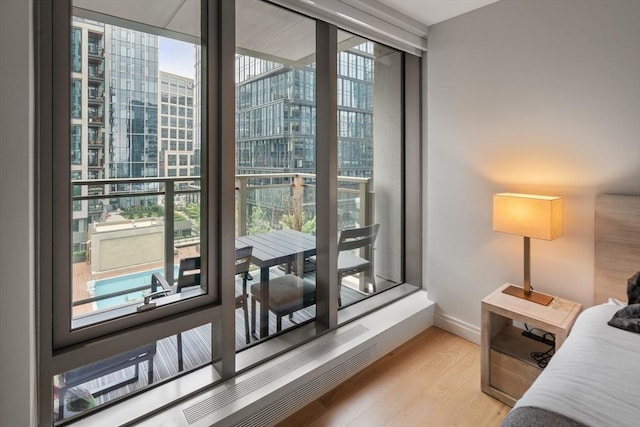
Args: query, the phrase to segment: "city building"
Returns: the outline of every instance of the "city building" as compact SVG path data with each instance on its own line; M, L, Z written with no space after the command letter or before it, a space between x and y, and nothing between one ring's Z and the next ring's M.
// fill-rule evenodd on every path
M160 70L160 86L158 103L161 111L160 118L160 143L158 159L159 177L177 177L194 176L197 169L195 150L194 141L194 83L193 79L165 72Z
M158 37L141 32L74 16L72 22L71 35L72 77L71 180L99 180L115 178L137 178L158 176ZM74 201L73 210L73 230L74 252L82 252L86 249L88 225L92 223L102 221L109 210L136 205L156 204L157 196L131 197L124 198L116 196L119 191L142 190L153 188L154 184L128 184L74 186L74 195L93 196L110 194L111 198Z

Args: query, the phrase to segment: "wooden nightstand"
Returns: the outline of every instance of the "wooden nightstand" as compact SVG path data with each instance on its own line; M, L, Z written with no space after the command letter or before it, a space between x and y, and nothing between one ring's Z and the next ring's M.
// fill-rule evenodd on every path
M511 406L523 395L542 370L531 356L531 352L546 352L551 346L521 335L523 329L513 325L513 321L527 324L529 328L538 328L554 334L556 350L562 345L582 308L581 304L558 298L547 306L541 305L503 293L501 291L512 284L505 284L482 300L481 363L481 381L482 391Z

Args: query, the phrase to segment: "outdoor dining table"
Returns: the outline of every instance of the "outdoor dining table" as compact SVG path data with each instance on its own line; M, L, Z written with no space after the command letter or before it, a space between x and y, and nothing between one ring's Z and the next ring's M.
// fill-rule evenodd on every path
M284 229L259 234L236 237L235 244L236 248L248 246L253 246L252 263L260 268L260 284L259 337L263 338L269 335L269 315L268 311L269 291L269 276L271 267L283 264L288 266L296 265L294 271L303 272L304 259L316 254L316 241L315 236L290 229Z

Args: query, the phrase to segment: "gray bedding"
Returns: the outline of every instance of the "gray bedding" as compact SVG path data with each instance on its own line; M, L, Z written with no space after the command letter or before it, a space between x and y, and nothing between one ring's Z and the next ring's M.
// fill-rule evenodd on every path
M579 426L588 425L600 427L640 427L640 335L610 326L606 324L621 307L614 305L604 304L586 309L578 318L568 338L533 384L516 404L505 420L504 427L523 426Z
M528 406L514 408L502 422L501 427L557 427L589 427L584 424L563 415L547 410L540 408Z

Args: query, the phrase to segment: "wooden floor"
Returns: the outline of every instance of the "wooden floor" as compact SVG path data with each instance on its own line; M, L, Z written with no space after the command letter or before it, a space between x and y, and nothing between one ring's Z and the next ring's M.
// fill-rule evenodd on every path
M480 351L479 346L435 327L432 327L376 362L341 385L305 407L278 425L278 427L322 426L365 426L369 427L384 426L498 426L509 411L509 407L481 392L480 387Z

